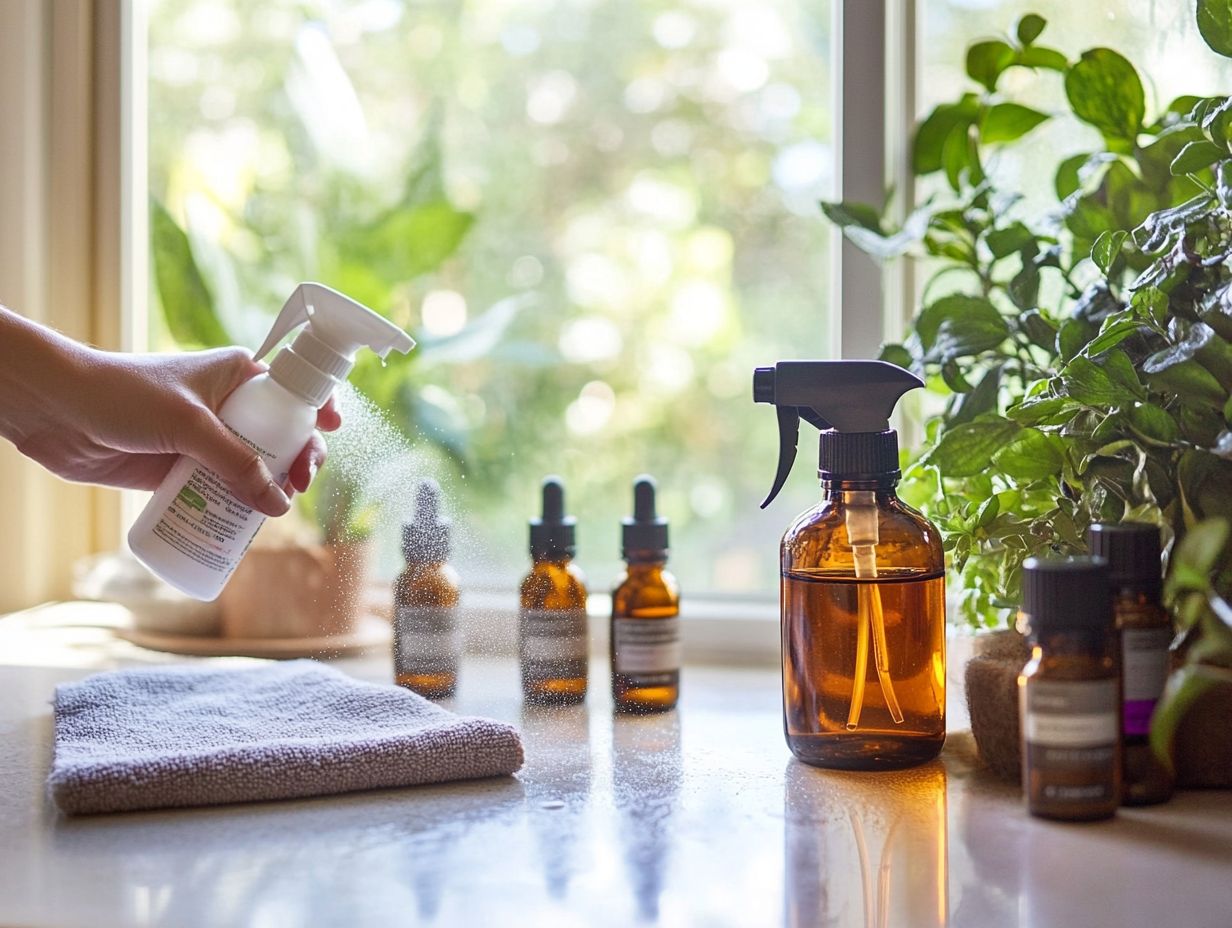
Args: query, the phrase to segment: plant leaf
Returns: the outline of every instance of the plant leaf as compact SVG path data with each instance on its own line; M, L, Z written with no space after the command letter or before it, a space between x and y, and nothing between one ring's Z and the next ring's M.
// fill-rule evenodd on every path
M821 207L824 215L832 222L843 229L852 226L869 230L882 236L886 235L881 223L881 216L875 208L869 205L847 201L835 202L821 201Z
M1131 403L1135 398L1134 393L1113 379L1103 368L1083 356L1076 356L1066 366L1061 374L1062 382L1066 390L1073 399L1085 405L1100 409L1113 408Z
M1215 52L1226 57L1232 57L1232 3L1227 0L1198 0L1196 11L1196 20L1199 31L1206 44Z
M180 347L210 347L233 344L216 313L213 296L194 257L188 237L159 200L150 198L150 246L155 284L168 328L172 336Z
M1063 53L1055 49L1036 46L1023 49L1018 55L1015 63L1025 67L1036 68L1042 68L1065 73L1069 66L1068 60Z
M949 428L971 421L978 416L996 412L1000 385L1002 368L998 365L989 369L971 391L963 395L956 404L947 424Z
M1127 417L1132 428L1142 437L1162 445L1170 445L1177 440L1179 429L1175 420L1168 412L1161 407L1152 403L1141 403L1127 409Z
M1099 269L1107 275L1113 263L1120 253L1129 233L1123 230L1109 231L1102 232L1093 245L1091 256L1093 261Z
M1174 769L1172 750L1176 735L1182 721L1201 696L1220 683L1223 678L1217 671L1202 664L1187 664L1171 674L1152 716L1150 738L1150 744L1155 755L1170 771Z
M1197 140L1186 143L1171 163L1170 170L1173 175L1181 175L1195 173L1211 165L1222 158L1226 158L1228 153L1224 148L1206 140Z
M1211 373L1194 360L1186 360L1148 375L1148 382L1152 389L1183 398L1187 402L1200 401L1218 408L1222 407L1228 394Z
M968 75L990 91L995 91L998 77L1015 60L1015 51L1006 43L999 40L989 40L976 43L969 47L966 58L966 70Z
M1030 13L1021 17L1016 24L1015 33L1019 42L1025 47L1030 45L1042 32L1046 25L1046 20L1038 14Z
M1007 444L993 455L992 464L1011 476L1023 480L1034 480L1060 474L1063 456L1052 438L1035 428L1024 428Z
M1013 103L1000 103L989 108L985 114L980 127L980 136L982 141L989 144L1008 142L1019 138L1049 118L1048 115L1032 108Z
M1006 321L987 300L959 295L951 295L940 300L926 308L917 321L917 330L924 352L923 360L943 363L970 356L995 348L1003 342L1010 332Z
M1080 60L1071 67L1065 78L1065 90L1074 113L1080 119L1094 126L1108 139L1132 143L1141 129L1145 111L1145 101L1142 83L1132 64L1120 54L1108 48L1094 48L1083 53Z
M951 477L973 476L985 470L991 461L994 454L1021 429L1016 423L1000 418L989 418L963 424L945 431L937 445L924 457L924 462L937 467L944 476Z
M943 164L943 151L947 138L960 126L963 132L977 117L979 110L978 102L973 94L967 94L956 104L939 104L918 127L913 143L913 169L916 174L923 175L942 169Z

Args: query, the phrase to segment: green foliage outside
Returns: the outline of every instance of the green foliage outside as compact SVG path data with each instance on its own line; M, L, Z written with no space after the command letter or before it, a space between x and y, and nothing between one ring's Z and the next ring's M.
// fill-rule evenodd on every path
M1142 83L1132 63L1112 49L1092 48L1075 60L1037 42L1046 23L1030 14L1006 38L978 42L966 54L967 73L980 88L934 108L915 134L913 156L917 175L944 174L949 191L920 205L900 228L891 228L877 212L856 204L825 204L825 211L855 242L882 259L910 252L933 262L922 305L905 343L885 346L882 357L926 375L933 389L948 398L943 411L928 419L926 449L905 474L905 494L941 525L961 596L962 615L974 626L998 626L1010 619L1019 601L1021 565L1026 556L1086 552L1085 529L1094 521L1144 520L1159 523L1173 546L1168 589L1189 664L1173 677L1152 731L1162 754L1187 704L1232 670L1232 554L1226 542L1232 510L1232 207L1232 97L1179 97L1157 114L1147 114ZM998 189L985 167L998 148L1013 144L1054 115L1003 97L1002 79L1017 68L1060 77L1072 115L1099 130L1102 146L1052 165L1056 204L1046 215L1020 215L1015 192ZM1202 34L1217 51L1232 35L1207 13L1219 5L1202 0L1197 6Z
M318 280L352 295L407 329L421 343L408 358L365 362L351 379L430 460L473 544L457 546L468 585L508 585L526 565L526 519L534 514L541 476L560 472L579 522L579 561L601 590L618 570L620 518L629 511L633 476L648 471L659 479L661 508L672 521L674 566L688 590L771 592L777 581L777 542L787 513L816 501L816 481L803 473L776 514L757 511L774 455L773 427L748 400L750 370L781 357L824 356L829 348L825 278L828 232L807 219L829 171L828 9L786 0L732 0L686 7L660 0L576 5L564 17L555 5L485 5L279 0L272 3L160 0L150 6L150 158L156 286L164 312L153 319L161 347L260 343L272 314L299 280ZM387 513L378 531L394 537L402 512ZM346 506L321 520L347 521Z

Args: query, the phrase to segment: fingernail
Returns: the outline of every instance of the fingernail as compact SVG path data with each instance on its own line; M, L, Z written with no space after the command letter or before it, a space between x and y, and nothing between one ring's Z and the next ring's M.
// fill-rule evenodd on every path
M276 484L270 481L261 495L262 508L273 515L281 515L290 509L290 501L288 495Z
M319 468L319 462L314 458L310 458L308 463L309 485L315 479Z

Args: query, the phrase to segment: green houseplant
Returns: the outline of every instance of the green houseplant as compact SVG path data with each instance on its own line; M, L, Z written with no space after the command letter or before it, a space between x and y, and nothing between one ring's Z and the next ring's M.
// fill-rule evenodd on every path
M919 177L943 176L946 188L917 207L899 229L866 204L827 203L823 209L848 237L877 258L917 255L931 271L907 340L884 348L882 357L918 371L945 400L944 410L926 420L925 451L905 474L905 491L942 529L960 594L960 614L972 627L1005 627L1017 607L1022 560L1033 554L1085 551L1085 529L1093 520L1142 520L1160 523L1173 552L1168 584L1186 663L1173 677L1152 728L1158 752L1167 755L1189 708L1224 681L1232 665L1232 613L1224 599L1232 585L1226 521L1232 513L1232 276L1225 262L1232 253L1232 98L1180 97L1149 120L1141 81L1132 63L1111 49L1091 48L1074 61L1037 41L1047 24L1028 14L1008 37L978 42L968 50L965 69L978 88L934 109L916 130L913 168ZM1000 149L1017 144L1054 115L1007 98L1000 88L1003 74L1022 67L1062 83L1072 116L1097 130L1102 144L1054 166L1055 206L1041 214L1024 215L1017 193L1001 189L991 168ZM1232 26L1214 3L1198 2L1198 27L1215 52L1232 55Z

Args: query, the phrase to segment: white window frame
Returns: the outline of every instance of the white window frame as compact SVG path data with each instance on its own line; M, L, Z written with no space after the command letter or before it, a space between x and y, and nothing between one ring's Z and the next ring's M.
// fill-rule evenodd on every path
M106 348L141 351L148 347L148 294L146 12L145 0L10 0L0 5L0 108L11 131L0 142L0 213L9 221L10 235L0 230L0 296L24 313ZM835 198L878 202L891 187L899 210L912 198L908 143L914 119L916 0L832 0L835 104ZM0 539L0 611L55 598L69 598L70 563L82 554L116 548L142 501L138 495L66 485L48 477L9 448L0 448L0 506L22 529ZM906 260L881 268L833 230L830 341L844 358L873 357L881 342L900 333L911 312L913 270ZM755 661L778 658L777 636L766 632L778 609L769 599L725 598L687 604L694 658L723 656ZM885 101L880 111L865 101Z

